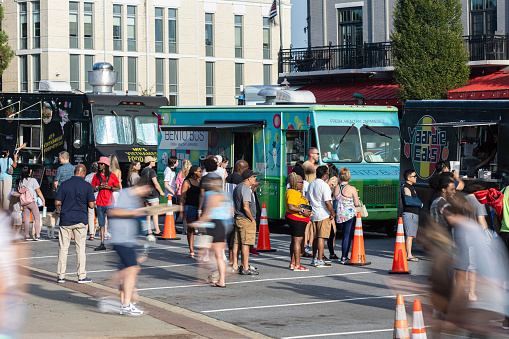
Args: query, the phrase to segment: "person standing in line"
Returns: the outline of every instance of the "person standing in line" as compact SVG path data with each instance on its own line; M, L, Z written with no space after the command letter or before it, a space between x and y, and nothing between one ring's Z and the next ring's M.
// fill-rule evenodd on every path
M12 188L12 175L8 173L10 167L16 168L18 163L18 152L24 146L15 149L14 154L14 160L9 158L10 153L8 149L3 149L0 160L0 204L4 210L8 210L9 206L9 201L8 197Z
M335 253L334 249L337 231L336 226L336 222L334 221L330 224L332 224L330 235L327 241L327 245L329 252L329 258L324 254L322 259L326 262L332 262L332 259L339 259ZM336 187L338 186L338 178L339 174L337 169L335 165L331 163L328 164L329 174L329 178L327 182L332 192L334 192ZM337 204L334 194L333 194L332 201L333 208L336 212Z
M233 249L233 268L239 270L239 274L244 275L259 275L259 272L253 269L249 265L249 260L250 246L255 245L256 231L256 222L255 218L256 212L256 207L251 188L256 182L256 176L260 173L247 169L242 174L243 182L235 187L233 193L234 211L234 221L235 243L239 245ZM241 259L242 265L238 266L238 249L241 248Z
M98 192L96 203L97 218L100 229L101 244L94 249L97 251L106 250L104 243L105 238L106 216L106 212L114 203L113 196L113 192L119 190L119 182L115 174L109 172L109 157L100 157L98 162L99 170L92 180L91 184L94 188L94 192Z
M113 154L109 156L110 164L110 172L116 175L117 178L119 182L119 190L123 189L122 182L122 174L118 160L117 156ZM113 198L115 202L118 199L119 191L115 191L114 193L113 191Z
M308 209L301 207L301 205L309 205L308 200L304 197L302 192L304 184L303 185L304 180L293 171L289 176L289 189L286 190L285 199L285 211L286 209L285 220L290 227L291 237L290 252L291 262L289 268L295 271L309 271L309 269L302 266L300 260L301 252L303 252L303 244L302 242L307 225L310 219L311 211Z
M130 163L127 178L127 185L128 187L135 186L138 181L140 180L141 162L136 160Z
M37 197L40 197L42 201L44 208L45 204L45 200L40 188L39 184L36 179L32 178L32 169L25 165L22 169L20 177L17 184L18 192L22 188L27 188L32 198L32 202L26 205L22 205L23 209L23 215L25 220L24 224L25 232L26 237L25 240L30 240L29 228L30 218L30 212L32 213L33 217L36 236L35 235L35 240L41 240L40 235L41 228L40 215L39 208L37 202Z
M177 204L176 197L176 190L177 192L176 183L176 168L179 163L178 158L174 156L170 156L168 159L168 164L164 172L164 179L165 195L169 202L170 201L175 205ZM174 213L174 219L176 222L176 216Z
M183 162L182 167L178 174L177 174L175 182L177 190L176 201L177 204L180 205L181 201L182 188L184 181L187 176L192 165L191 161L188 159L184 159ZM183 220L184 226L183 230L183 234L186 234L187 228L185 222L180 214L180 212L174 212L175 214L175 219L176 221L179 217Z
M332 204L332 191L327 183L328 177L328 166L319 166L316 170L316 178L309 186L307 199L312 207L312 215L310 220L313 222L314 233L313 250L313 259L310 265L317 267L331 267L331 264L324 262L323 255L325 240L329 238L331 230L332 224L334 221L335 213Z
M305 171L306 178L304 179L309 183L310 183L315 180L316 176L316 170L318 166L319 158L319 154L320 156L318 149L315 147L311 147L310 149L309 147L307 154L308 158L302 165Z
M89 239L87 240L93 241L95 237L96 230L95 219L95 208L88 208L88 221ZM98 170L98 164L95 160L95 162L93 162L91 166L90 173L86 175L84 180L90 184L92 183L92 181ZM97 199L98 192L94 192L94 198Z
M157 161L154 157L150 156L146 156L145 161L146 167L141 171L140 177L146 181L152 188L151 193L145 197L145 202L150 206L154 206L159 205L159 198L164 195L164 194L158 181L157 173L155 169ZM155 231L153 234L157 236L162 235L162 233L159 227L158 219L158 215L154 215L152 218L154 225ZM150 224L150 217L147 217L148 230L148 234L152 234L152 230Z
M412 243L417 234L418 227L419 211L422 206L422 204L418 197L413 184L417 183L417 176L415 171L411 170L406 170L404 173L404 178L405 182L401 188L402 200L404 208L402 216L404 230L406 237L405 244L406 242L407 260L416 262L420 260L412 255Z
M338 224L340 224L343 234L342 249L342 255L340 261L341 264L345 264L349 260L348 256L354 235L357 213L355 207L360 205L358 193L354 186L349 185L349 181L351 180L351 175L349 169L343 166L339 171L339 178L340 184L336 186L333 193L336 201L336 220Z
M58 169L55 177L53 191L57 192L59 187L61 183L71 178L74 174L74 166L70 162L70 157L69 152L63 151L59 153L58 159L61 165ZM54 215L58 222L60 215L60 206L55 206L55 211Z
M92 186L84 180L86 173L86 167L81 164L76 167L73 177L65 181L60 187L55 198L55 206L61 206L61 217L59 231L59 255L58 253L57 283L65 283L65 276L68 250L71 239L71 234L74 235L77 257L77 265L78 283L88 283L93 281L86 276L86 252L85 254L88 216L88 209L93 209L95 205L95 201L94 192Z
M180 210L183 220L185 219L188 224L189 225L198 219L198 209L200 198L200 182L202 175L202 171L200 167L194 164L190 169L188 174L183 184L181 197ZM190 252L188 257L193 258L195 257L194 248L194 229L187 230L187 238Z
M107 211L112 235L109 241L120 258L120 270L117 275L120 283L120 298L121 304L119 312L122 315L140 316L145 312L132 302L133 296L136 292L135 288L137 277L140 271L139 263L143 259L138 259L135 249L137 245L137 236L139 233L139 223L137 219L146 215L144 211L140 210L142 206L142 199L152 192L152 186L148 184L152 180L147 176L141 178L135 186L125 189L121 191L116 205Z

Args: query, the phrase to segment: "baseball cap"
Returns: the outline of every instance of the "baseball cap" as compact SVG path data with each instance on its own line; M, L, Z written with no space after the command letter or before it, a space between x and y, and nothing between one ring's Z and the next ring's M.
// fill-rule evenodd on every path
M260 172L255 172L249 169L245 170L242 174L243 181L244 180L245 180L253 176L257 176L259 173Z
M146 156L144 160L145 163L149 163L153 161L156 162L157 162L156 158L155 158L151 156Z
M103 157L105 156L101 157L100 157L99 161L96 163L100 164L101 164L101 163L106 165L109 166L110 166L110 162L108 157Z

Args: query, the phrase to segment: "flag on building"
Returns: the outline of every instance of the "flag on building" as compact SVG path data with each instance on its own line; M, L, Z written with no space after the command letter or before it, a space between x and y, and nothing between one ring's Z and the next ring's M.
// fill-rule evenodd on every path
M274 19L277 15L277 7L276 0L274 0L271 6L268 18L269 18L270 21L275 21L275 19Z

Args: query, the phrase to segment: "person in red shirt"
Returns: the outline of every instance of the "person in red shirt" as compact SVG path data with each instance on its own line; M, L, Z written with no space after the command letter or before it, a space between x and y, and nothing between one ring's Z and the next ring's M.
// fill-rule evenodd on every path
M104 244L105 236L106 214L107 209L111 208L115 202L113 196L113 192L120 189L120 183L117 177L114 173L110 173L109 168L109 157L100 157L98 163L99 169L97 173L93 178L91 184L94 188L94 191L99 192L96 200L98 224L100 228L101 244L94 251L107 250Z

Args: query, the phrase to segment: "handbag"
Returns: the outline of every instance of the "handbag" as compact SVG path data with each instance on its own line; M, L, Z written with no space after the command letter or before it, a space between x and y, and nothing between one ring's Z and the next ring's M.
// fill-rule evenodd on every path
M361 219L362 218L368 217L368 212L366 207L361 200L359 206L355 206L356 212L359 213L360 211L361 215Z

